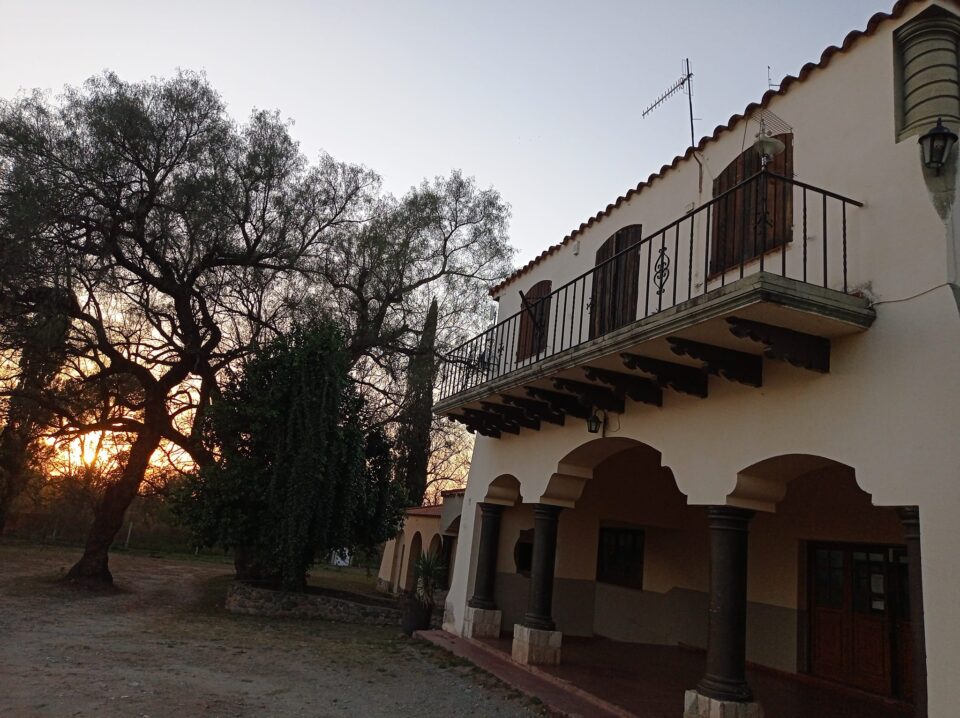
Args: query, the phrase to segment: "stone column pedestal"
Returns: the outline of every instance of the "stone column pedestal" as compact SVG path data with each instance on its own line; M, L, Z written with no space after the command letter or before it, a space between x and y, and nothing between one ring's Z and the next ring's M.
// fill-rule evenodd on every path
M482 609L468 606L464 615L463 632L463 638L496 638L500 637L501 619L501 610Z
M562 633L559 631L530 628L521 624L515 624L512 648L512 657L514 661L526 665L559 665L561 656Z
M763 718L764 714L761 705L755 702L739 702L718 700L701 694L695 690L689 690L685 692L683 718Z

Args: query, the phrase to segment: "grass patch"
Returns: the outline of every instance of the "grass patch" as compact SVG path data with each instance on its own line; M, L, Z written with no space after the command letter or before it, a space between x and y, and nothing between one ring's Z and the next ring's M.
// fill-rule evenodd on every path
M308 585L319 588L384 598L384 594L376 590L377 577L373 572L367 577L366 569L359 567L336 567L325 565L316 565L310 569L308 577Z

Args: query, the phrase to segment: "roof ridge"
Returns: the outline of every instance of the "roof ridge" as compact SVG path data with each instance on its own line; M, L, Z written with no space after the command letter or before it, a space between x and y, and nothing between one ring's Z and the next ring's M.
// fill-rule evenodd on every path
M695 147L691 146L681 155L676 155L669 164L664 164L659 170L624 193L602 210L565 236L559 243L550 246L526 264L517 269L488 291L492 297L589 228L609 215L622 204L687 159L695 152L699 152L708 144L717 140L722 133L732 131L741 120L748 119L752 112L767 106L773 98L784 94L793 84L804 81L814 70L825 68L836 54L847 52L859 39L872 35L880 25L887 21L899 18L908 6L928 0L898 0L889 12L878 12L871 16L864 30L850 30L839 45L830 45L822 52L819 61L804 64L796 76L788 74L781 81L778 89L768 89L758 102L749 103L742 113L734 113L725 124L717 126L710 135L703 135Z

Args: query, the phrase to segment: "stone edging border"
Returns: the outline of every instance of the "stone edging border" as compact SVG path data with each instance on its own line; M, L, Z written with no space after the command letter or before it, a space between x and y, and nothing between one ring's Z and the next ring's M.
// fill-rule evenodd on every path
M346 623L385 626L399 626L401 622L401 611L397 608L370 605L321 594L302 594L285 592L254 586L235 580L228 589L225 604L226 610L238 614L290 618L317 618Z

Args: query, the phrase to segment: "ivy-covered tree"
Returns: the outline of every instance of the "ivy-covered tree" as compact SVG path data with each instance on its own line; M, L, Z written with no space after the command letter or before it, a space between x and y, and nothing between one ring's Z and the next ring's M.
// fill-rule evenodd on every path
M403 510L406 505L406 493L400 481L394 479L393 444L381 424L371 428L366 434L365 466L358 492L358 501L353 520L353 540L350 546L356 555L362 557L369 571L370 564L377 559L379 545L396 535L403 517Z
M221 458L188 479L176 498L177 511L203 544L233 549L238 578L265 581L291 591L304 589L307 570L316 557L332 550L365 543L357 528L379 540L397 530L397 511L386 510L391 490L388 464L367 461L371 446L363 431L364 404L349 376L349 362L341 332L329 323L300 328L271 342L245 366L240 376L230 383L207 415L204 437L210 450Z

